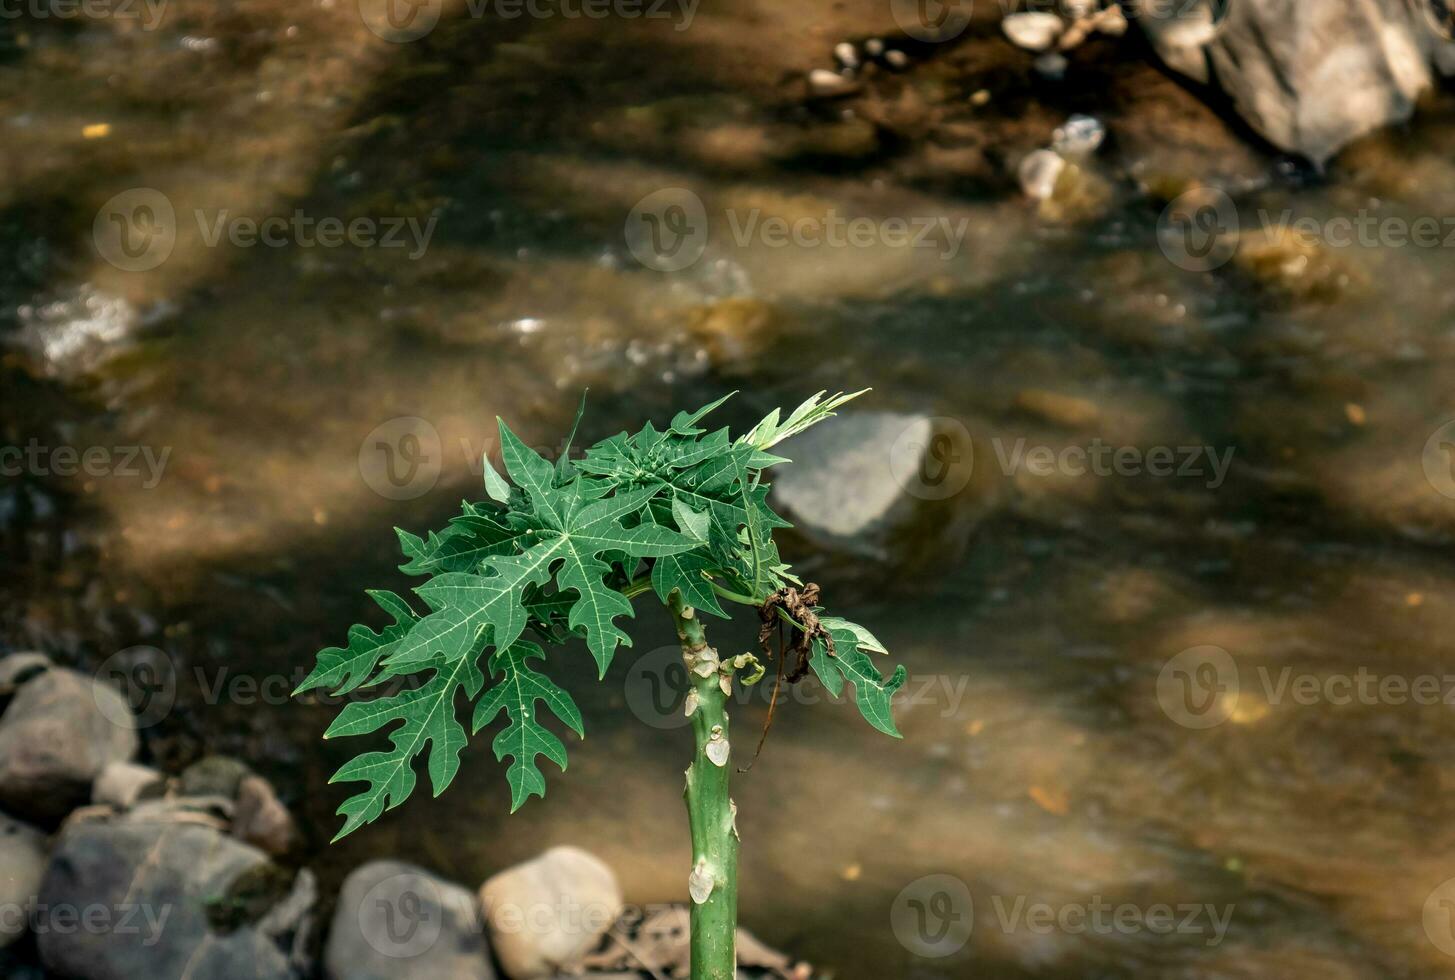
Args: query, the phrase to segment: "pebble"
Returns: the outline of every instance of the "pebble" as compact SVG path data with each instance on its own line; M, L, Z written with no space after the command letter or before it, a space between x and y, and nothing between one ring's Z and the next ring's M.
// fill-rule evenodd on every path
M903 70L909 66L909 58L904 52L893 48L885 53L884 58L887 65L895 70Z
M1033 66L1038 73L1049 80L1058 81L1064 79L1069 64L1067 59L1058 52L1048 52L1035 59Z
M1104 142L1106 131L1104 125L1094 117L1082 114L1074 114L1053 132L1052 149L1063 156L1088 156L1096 151Z
M860 60L857 50L852 43L845 41L836 45L833 52L835 59L842 69L855 70L860 66Z
M1064 24L1058 15L1045 12L1022 12L1005 17L1002 21L1002 30L1010 41L1019 47L1032 51L1047 51L1064 30Z
M1066 166L1066 161L1056 152L1046 149L1041 149L1033 152L1023 159L1016 171L1022 191L1029 197L1037 201L1048 199L1054 191L1057 180Z
M809 92L816 97L829 98L846 96L858 91L859 86L853 79L839 73L826 69L813 69L808 76Z

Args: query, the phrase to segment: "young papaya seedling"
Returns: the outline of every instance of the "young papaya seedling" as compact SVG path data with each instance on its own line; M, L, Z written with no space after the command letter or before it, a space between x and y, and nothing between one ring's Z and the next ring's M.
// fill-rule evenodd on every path
M415 786L414 761L423 753L434 796L446 790L458 771L467 733L457 714L461 701L474 704L471 733L505 719L491 743L497 760L506 760L512 812L547 788L538 760L542 756L566 770L564 742L542 722L546 714L584 738L584 720L573 698L539 669L549 659L545 647L582 639L603 678L618 648L632 642L617 621L633 617L633 599L655 594L673 620L690 683L684 704L696 741L685 784L693 862L686 874L691 906L691 968L693 980L734 980L739 836L728 785L734 750L726 707L735 681L752 684L764 674L763 662L753 654L722 657L708 644L703 617L728 617L724 602L756 607L765 660L778 632L777 673L791 682L811 671L836 699L849 684L862 717L881 731L898 738L890 702L906 678L902 665L886 681L872 660L887 651L867 629L819 609L817 585L801 583L779 556L772 532L790 525L769 508L766 472L788 461L770 452L778 443L833 416L835 410L856 395L818 393L784 417L776 410L735 440L725 428L709 430L702 421L726 399L677 415L661 431L648 422L638 433L611 435L572 460L569 438L554 465L528 447L500 420L504 477L485 460L485 502L467 503L447 527L422 538L398 529L407 573L429 578L415 589L423 610L390 591L368 593L393 621L379 630L355 624L344 647L325 648L295 694L321 688L339 697L409 677L406 688L346 704L324 737L369 735L387 727L390 749L365 752L343 766L330 781L365 784L337 810L345 819L335 841L407 800Z

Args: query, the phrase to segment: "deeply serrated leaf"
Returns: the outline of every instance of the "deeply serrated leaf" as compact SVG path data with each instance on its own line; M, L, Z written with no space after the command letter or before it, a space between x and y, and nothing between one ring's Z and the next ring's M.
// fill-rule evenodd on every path
M584 739L584 727L580 712L570 695L526 662L533 658L545 659L545 653L538 645L524 640L503 651L498 650L490 657L489 670L500 679L478 702L472 724L472 732L477 732L504 711L510 723L493 739L492 746L497 760L514 759L507 770L507 781L511 789L513 813L532 795L544 797L546 788L544 776L534 761L543 754L563 771L568 767L565 747L557 737L538 722L534 708L537 701L544 702L555 716Z

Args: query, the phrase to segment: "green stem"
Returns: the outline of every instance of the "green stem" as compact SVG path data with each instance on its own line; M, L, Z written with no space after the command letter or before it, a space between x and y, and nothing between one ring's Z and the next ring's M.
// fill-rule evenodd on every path
M691 833L693 865L690 872L689 890L692 894L691 919L691 980L734 980L736 973L735 937L737 908L737 866L739 843L735 822L735 806L729 798L728 717L725 709L727 698L720 684L722 676L732 677L717 668L717 653L708 647L699 615L683 602L680 592L672 592L668 606L674 618L696 705L691 717L695 741L693 760L686 773L686 799Z

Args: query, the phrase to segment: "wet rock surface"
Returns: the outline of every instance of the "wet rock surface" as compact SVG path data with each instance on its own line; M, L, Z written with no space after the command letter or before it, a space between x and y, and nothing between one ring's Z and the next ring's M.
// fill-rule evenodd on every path
M0 814L0 914L0 947L7 946L26 932L31 908L35 900L47 863L47 841L44 832L4 814Z

